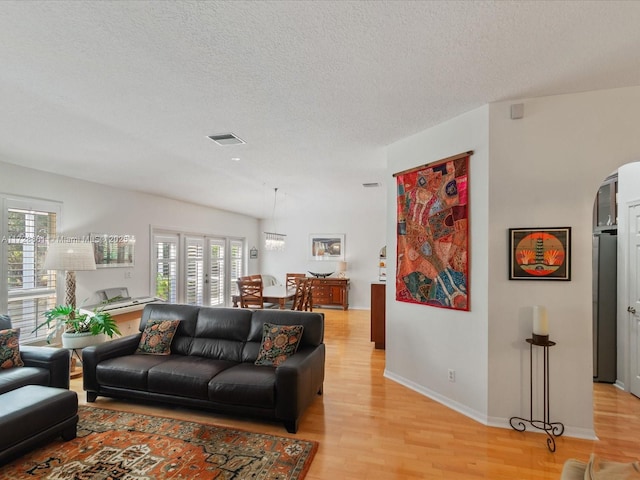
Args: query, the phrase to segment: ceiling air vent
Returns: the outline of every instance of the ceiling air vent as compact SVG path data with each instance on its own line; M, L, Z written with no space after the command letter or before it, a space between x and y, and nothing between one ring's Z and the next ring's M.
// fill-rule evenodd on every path
M369 183L363 183L362 186L366 188L373 188L380 187L381 185L380 183L376 182L371 182Z
M207 137L219 145L224 146L243 144L246 143L241 139L232 133L224 133L226 134L221 134L211 135Z

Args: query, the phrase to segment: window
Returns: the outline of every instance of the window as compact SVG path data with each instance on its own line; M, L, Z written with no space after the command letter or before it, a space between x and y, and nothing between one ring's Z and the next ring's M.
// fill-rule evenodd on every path
M179 239L178 235L154 235L153 240L153 250L155 257L152 261L154 268L154 274L155 296L170 303L176 303L178 298L177 291L177 263L178 259L177 255Z
M234 240L230 240L231 250L230 272L231 278L231 295L235 295L239 294L238 287L236 281L243 275L245 262L244 257L244 242Z
M56 236L58 219L61 209L59 203L19 198L2 197L2 248L1 252L2 276L0 280L0 311L6 311L11 317L13 327L21 329L20 340L24 343L44 340L48 332L44 330L32 333L36 326L43 318L43 313L56 305L56 272L43 270L46 252L50 240Z
M179 232L172 232L156 230L152 234L155 257L152 261L155 266L153 274L156 296L172 303L182 303L213 306L226 306L231 304L231 296L237 292L236 279L245 272L244 240L240 239L199 235L189 235Z
M225 306L225 245L226 243L224 239L209 239L210 265L209 279L210 283L209 289L210 297L209 305L213 306Z
M203 240L199 238L186 237L186 242L185 260L186 268L186 274L185 303L195 305L202 305L204 294L204 255Z

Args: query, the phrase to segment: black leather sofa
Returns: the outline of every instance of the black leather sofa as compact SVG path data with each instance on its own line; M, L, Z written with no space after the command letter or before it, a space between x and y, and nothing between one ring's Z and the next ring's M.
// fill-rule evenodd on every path
M233 414L254 416L282 421L289 433L296 433L302 413L322 391L324 378L325 356L323 313L277 310L251 310L235 308L217 308L170 304L149 304L144 307L139 329L141 333L149 320L181 320L172 342L170 355L148 355L135 353L141 337L140 333L83 349L83 380L88 402L94 402L98 396L161 402L213 410ZM304 329L297 351L278 367L255 365L262 339L264 322L282 325L303 325Z
M69 389L70 381L69 373L70 367L70 350L50 347L20 345L20 354L25 366L7 369L0 369L0 394L28 385L38 385ZM6 315L0 315L0 330L12 328L10 317Z

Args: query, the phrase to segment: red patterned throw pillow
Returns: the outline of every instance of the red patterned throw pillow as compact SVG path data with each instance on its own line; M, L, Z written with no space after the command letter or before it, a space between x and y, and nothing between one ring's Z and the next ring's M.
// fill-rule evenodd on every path
M261 365L278 366L296 352L303 333L303 325L280 325L265 323L263 326L263 336L258 356L255 362L256 365Z
M179 324L180 320L149 320L146 324L136 352L142 354L163 355L167 355L171 354L170 347L177 328Z
M0 369L6 369L24 366L19 350L19 342L20 328L14 328L10 329L0 330Z

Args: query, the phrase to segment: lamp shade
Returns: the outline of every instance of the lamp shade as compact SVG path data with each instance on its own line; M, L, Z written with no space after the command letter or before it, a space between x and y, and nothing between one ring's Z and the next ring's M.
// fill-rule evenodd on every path
M340 278L346 278L346 276L347 262L343 261L339 261L337 264L337 270L339 279Z
M44 270L51 270L76 271L96 270L95 260L93 246L91 243L83 242L71 243L57 242L49 245L47 251L44 264Z

